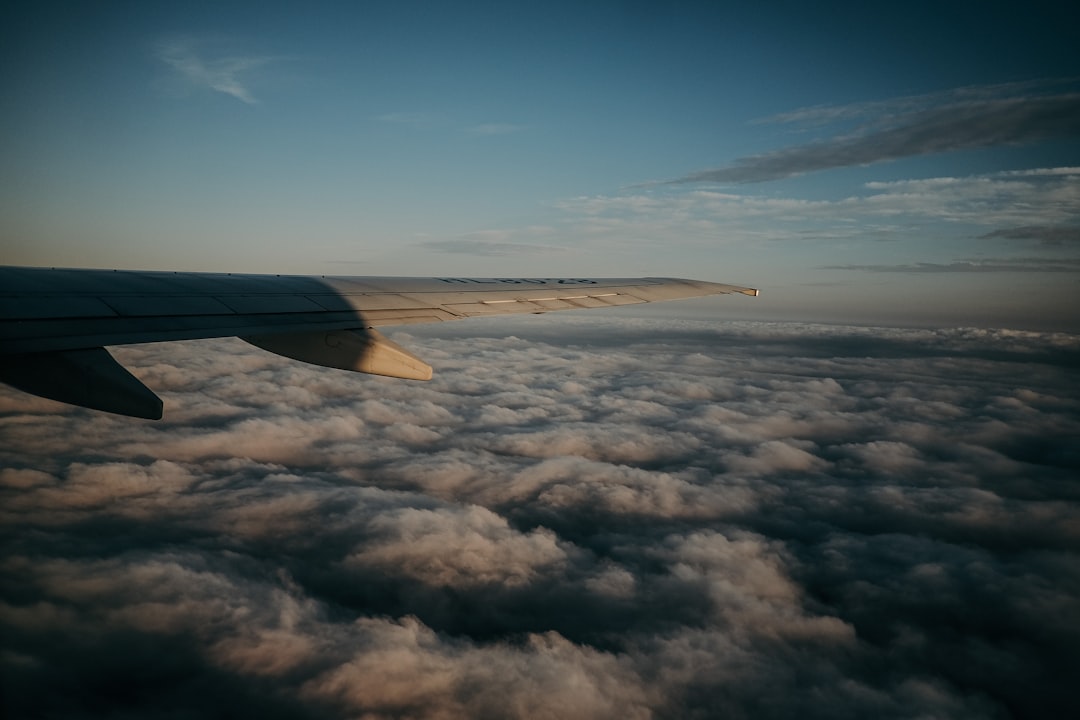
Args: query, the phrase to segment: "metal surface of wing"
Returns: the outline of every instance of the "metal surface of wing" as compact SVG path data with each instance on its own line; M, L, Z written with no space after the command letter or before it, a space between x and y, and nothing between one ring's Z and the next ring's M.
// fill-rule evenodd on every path
M99 354L94 364L61 362L61 353L135 343L236 336L277 353L316 364L400 377L429 379L429 366L370 329L381 326L446 321L472 317L606 307L727 293L758 294L753 288L671 278L598 279L594 278L422 278L301 276L0 267L0 380L18 387L29 365L51 366L53 377L38 377L33 386L78 386L78 381L60 383L60 375L79 372L78 367L106 367ZM55 392L47 396L90 407L81 394ZM99 371L85 380L100 384L106 375Z

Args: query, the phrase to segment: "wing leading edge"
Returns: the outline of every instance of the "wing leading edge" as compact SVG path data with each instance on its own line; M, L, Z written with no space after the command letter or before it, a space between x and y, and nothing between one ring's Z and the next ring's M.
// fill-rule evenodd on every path
M593 278L450 278L336 277L156 272L0 267L0 381L34 394L99 410L155 419L161 417L161 401L108 355L106 345L237 336L272 352L318 365L411 379L431 379L431 367L375 330L379 326L448 321L472 317L616 306L728 293L758 295L757 289L707 282L670 278L597 279Z

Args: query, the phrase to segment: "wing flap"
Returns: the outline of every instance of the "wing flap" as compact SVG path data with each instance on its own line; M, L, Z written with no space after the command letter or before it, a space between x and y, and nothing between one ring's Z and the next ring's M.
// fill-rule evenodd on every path
M324 311L323 307L306 296L289 294L264 294L251 296L244 295L216 297L216 299L231 310L236 315L252 315L286 313L318 313Z
M418 324L457 320L461 317L441 308L420 308L416 309L382 310L367 311L363 313L363 319L366 326L376 327L393 325Z
M213 296L163 296L123 295L121 296L107 296L100 300L118 315L124 317L179 316L228 315L237 312Z
M87 318L118 315L118 313L106 303L95 297L74 297L64 295L60 296L0 296L0 319L10 321L61 317L70 318Z

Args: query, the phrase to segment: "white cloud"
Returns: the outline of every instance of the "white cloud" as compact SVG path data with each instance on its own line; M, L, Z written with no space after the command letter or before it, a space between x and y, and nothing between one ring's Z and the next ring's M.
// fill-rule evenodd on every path
M236 54L222 50L215 43L188 37L180 37L161 42L157 47L158 58L172 68L186 81L195 86L208 88L235 98L247 104L258 104L249 87L249 79L254 72L274 59L268 56Z
M538 573L565 563L567 554L550 531L540 529L524 534L513 531L504 519L481 507L469 506L464 508L434 510L407 508L375 518L370 523L371 536L357 552L350 554L344 561L347 567L403 574L429 584L442 587L465 587L494 584L512 587L528 584Z
M528 128L523 125L507 123L483 123L468 127L467 132L474 135L483 136L490 136L511 134L521 132Z
M398 111L379 115L377 119L383 122L393 124L419 129L429 128L437 125L440 121L440 117L437 113L417 111Z

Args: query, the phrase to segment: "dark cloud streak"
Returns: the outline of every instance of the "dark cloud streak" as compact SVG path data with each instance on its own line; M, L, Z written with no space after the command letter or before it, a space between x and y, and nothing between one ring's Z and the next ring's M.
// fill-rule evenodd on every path
M954 262L945 264L924 262L907 264L887 264L822 266L822 269L857 270L869 272L910 273L997 273L1001 272L1050 273L1073 273L1080 272L1080 259L1062 258L1005 258Z
M741 184L770 181L823 170L884 162L910 157L978 148L1025 144L1045 140L1080 136L1076 118L1080 116L1080 93L1064 93L1054 95L996 98L951 102L941 106L915 110L874 122L854 132L825 140L738 159L731 166L692 173L667 182L673 184L708 182Z
M1056 247L1080 244L1080 227L1074 226L1042 226L1028 225L995 230L980 236L980 239L994 239L999 238L1011 240L1033 240L1044 246Z

